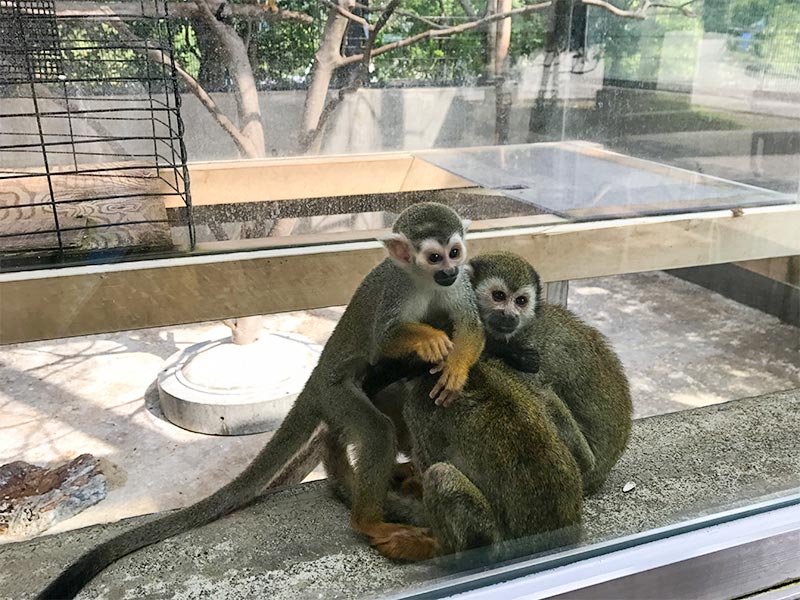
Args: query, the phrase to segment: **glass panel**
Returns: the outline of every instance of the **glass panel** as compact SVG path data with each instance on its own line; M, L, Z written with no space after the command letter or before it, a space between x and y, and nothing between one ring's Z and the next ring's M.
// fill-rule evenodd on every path
M433 582L445 589L467 575L475 587L518 573L538 570L798 501L800 400L800 4L793 0L589 1L458 0L385 2L161 2L3 0L0 4L0 378L0 498L13 487L17 521L0 505L0 540L67 531L67 536L0 546L0 596L19 597L39 587L98 536L71 530L190 505L223 486L262 449L312 373L336 326L364 328L350 347L327 350L346 357L322 385L326 419L336 418L337 387L387 317L371 315L381 299L367 298L363 313L342 319L344 304L385 253L377 242L403 210L421 201L438 201L472 221L466 240L470 258L504 249L522 255L540 272L544 305L563 303L593 331L570 340L568 325L533 340L576 376L597 351L601 333L622 363L632 396L632 434L599 489L555 498L554 510L581 505L581 537L538 546L530 536L414 564L390 562L350 527L349 506L325 484L319 437L293 463L300 471L279 480L290 486L217 523L120 562L94 583L90 595L227 595L219 589L234 581L234 596L414 594ZM540 481L517 454L513 423L491 437L468 432L438 451L436 462L460 471L484 497L531 476L518 511L537 516L536 492L558 490L565 478ZM584 491L583 471L603 451L571 419L602 430L607 420L546 401L566 394L541 371L529 395L505 387L519 372L484 385L502 401L541 399L542 429ZM19 480L63 484L66 470L40 471L72 462L87 470L92 488L60 513ZM391 496L412 513L388 514L390 521L431 525L437 505L425 504L425 484L398 469ZM431 531L442 542L441 523L460 527L488 504L490 531L481 530L467 547L509 537L510 517L488 501L465 511L457 501ZM473 465L456 443L510 452L520 463ZM478 289L480 307L506 302L505 319L524 313L511 289ZM507 336L489 345L514 371L532 355ZM351 450L365 439L388 443L392 433L381 416L382 435L353 435ZM508 278L524 277L525 307L535 286L526 267ZM402 439L402 416L394 405L385 408ZM348 477L345 458L328 473ZM185 550L191 575L173 560ZM336 432L357 429L349 422L329 424ZM30 558L42 566L28 583ZM419 444L405 451L421 463ZM372 368L362 360L357 377Z
M548 146L527 145L479 150L470 150L419 156L431 163L483 187L502 191L507 195L534 205L542 211L577 220L663 214L792 203L796 196L747 186L599 150L563 148Z

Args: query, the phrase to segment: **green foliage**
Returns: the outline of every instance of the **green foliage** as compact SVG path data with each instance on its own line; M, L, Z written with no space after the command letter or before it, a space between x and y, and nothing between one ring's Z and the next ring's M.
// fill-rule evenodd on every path
M191 75L196 79L199 72L201 55L199 51L195 32L193 28L185 24L179 24L176 26L172 27L172 35L174 55L179 65Z
M645 20L624 19L598 8L590 8L589 16L591 45L602 50L606 60L606 78L629 81L654 82L658 80L679 83L691 80L695 67L699 40L703 32L703 25L700 19L691 17L674 10L656 8L650 10ZM632 10L640 8L644 0L633 0L622 7Z
M311 66L324 25L324 13L319 2L312 0L300 0L284 1L280 0L280 7L306 13L313 17L313 23L309 25L286 22L269 23L264 21L250 25L250 44L256 46L250 54L255 56L254 73L259 87L294 87L301 83ZM244 39L247 35L248 24L242 21L236 23L236 29Z

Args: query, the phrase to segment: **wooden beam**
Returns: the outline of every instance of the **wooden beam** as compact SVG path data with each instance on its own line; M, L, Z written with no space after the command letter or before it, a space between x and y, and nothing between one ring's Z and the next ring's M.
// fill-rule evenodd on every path
M471 183L406 153L394 153L328 157L309 157L277 159L201 162L188 164L193 205L205 205L327 197L473 187ZM177 208L183 205L178 199L165 199L166 208Z
M737 263L738 266L778 282L784 283L795 288L800 288L800 256L793 256L754 261L746 261Z
M0 344L72 336L345 304L364 275L386 255L379 242L363 241L307 247L294 247L96 266L0 274ZM678 216L649 217L590 223L560 223L482 230L469 235L471 253L504 250L520 253L535 265L546 282L800 254L800 205L746 209L737 217L729 210Z

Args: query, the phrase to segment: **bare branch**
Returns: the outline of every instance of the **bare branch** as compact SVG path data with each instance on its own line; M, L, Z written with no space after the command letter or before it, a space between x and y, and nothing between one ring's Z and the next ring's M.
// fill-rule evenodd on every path
M175 68L178 75L183 79L187 86L214 118L224 131L230 135L239 151L248 156L253 155L253 144L239 130L221 110L215 102L195 79L175 62ZM98 11L104 11L110 24L126 39L140 43L143 41L128 28L127 24L107 8L103 7ZM148 58L158 63L172 67L174 62L158 48L149 48L146 52Z
M329 0L317 0L322 4L327 7L336 11L341 15L365 27L372 32L373 26L369 24L367 20L359 16L344 8L337 3Z
M688 0L680 4L670 4L645 0L640 7L633 10L628 10L622 9L604 0L581 0L583 4L600 7L619 17L637 19L641 20L646 18L647 11L651 8L661 8L679 11L689 17L697 17L696 13L689 8L687 8L697 0Z
M502 13L494 14L481 19L442 29L432 29L399 41L386 44L372 50L371 55L373 57L395 49L412 45L425 39L445 37L478 28L490 23L506 19L518 15L541 10L550 6L552 2L547 1L536 4L526 6ZM365 54L347 56L342 58L342 64L349 64L363 60Z
M326 104L321 113L315 129L309 133L305 141L307 146L317 139L324 129L326 122L345 98L359 89L363 84L364 77L369 71L369 65L373 52L374 44L378 34L398 7L402 0L391 0L371 30L365 48L364 53L360 55L361 65L353 79L349 85L339 90L338 94Z
M107 7L119 17L158 16L156 4L152 2L141 3L128 1L113 1L100 4L95 0L56 0L56 12L57 16L75 17L96 14L101 14L98 8ZM225 9L230 11L233 16L244 18L274 22L285 21L306 24L312 24L314 20L312 16L301 12L280 9L275 12L266 9L264 5L253 3L228 3ZM170 16L176 18L197 18L200 9L195 1L188 2L170 2L169 7ZM219 0L214 0L208 3L212 12L216 12L223 1Z
M395 13L426 24L434 28L443 29L447 27L447 26L429 19L428 19L413 12L405 10L396 10ZM355 2L355 7L367 12L381 12L386 9L381 6L372 7L358 2Z
M674 10L677 10L683 13L685 16L694 18L698 16L695 12L688 7L698 0L688 0L681 4L677 5L667 4L658 2L654 2L650 5L654 8L662 8Z
M470 0L458 0L459 3L466 15L473 19L477 17L477 14L470 2Z
M211 8L214 0L197 0L201 16L222 45L227 58L228 68L229 73L235 83L235 98L237 107L239 130L242 136L249 140L251 151L246 154L250 158L263 157L265 153L265 140L256 83L245 46L243 41L233 27L217 19Z

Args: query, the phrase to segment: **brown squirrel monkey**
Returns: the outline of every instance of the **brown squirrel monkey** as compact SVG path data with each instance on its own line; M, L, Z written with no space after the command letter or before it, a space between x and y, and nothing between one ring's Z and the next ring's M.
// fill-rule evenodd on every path
M415 517L415 504L400 496L392 496L386 506L389 514L402 514L408 521L431 526L444 552L454 552L517 537L539 534L526 549L532 552L576 540L575 524L579 522L578 496L598 490L623 451L630 433L632 409L627 379L620 362L602 334L559 305L543 304L538 274L523 258L510 254L500 253L479 256L470 262L471 278L486 333L485 356L474 366L460 402L450 411L434 411L418 401L426 386L417 379L400 390L404 421L395 423L399 432L405 426L411 439L415 463L421 472L425 515ZM420 368L383 360L373 368L363 385L373 395L398 377L419 375ZM347 465L330 464L341 494L347 497ZM397 412L391 397L397 386L377 395L376 402L385 412ZM528 510L541 504L541 515L529 515ZM577 473L569 465L564 450L573 458ZM542 484L554 494L538 495ZM530 454L536 454L540 462L530 461Z
M395 432L391 420L376 408L362 390L362 380L368 368L382 356L395 357L416 355L425 362L438 364L439 376L427 396L443 406L451 403L467 381L467 374L483 351L484 337L472 290L462 267L466 259L465 224L452 209L437 203L417 203L400 213L391 234L383 241L390 255L368 274L357 289L322 352L319 361L281 426L249 466L230 483L196 504L144 524L98 545L69 566L40 594L39 598L72 598L92 578L115 560L143 547L214 520L252 501L310 441L317 429L324 425L344 446L354 445L357 465L354 476L351 527L365 535L388 557L407 559L431 555L435 542L424 529L383 521L384 503L396 456ZM453 338L425 323L444 314L453 325Z
M386 515L431 529L437 542L436 554L450 554L490 546L490 557L494 560L543 551L575 542L580 538L583 496L581 470L550 415L551 406L561 403L550 387L508 366L502 360L484 355L470 372L469 380L456 405L444 411L426 400L430 374L381 389L375 398L376 405L393 417L400 439L408 435L408 445L400 448L413 456L413 464L420 477L403 468L397 468L395 487L385 503ZM324 465L337 495L347 503L351 498L353 471L334 438L327 438ZM402 419L395 413L402 406ZM420 485L409 490L409 483Z
M541 300L539 277L534 268L522 257L509 253L492 253L475 257L469 264L470 276L486 334L486 353L501 358L519 371L536 372L525 376L533 377L552 388L560 402L548 404L549 415L581 467L586 495L598 490L625 449L632 426L632 404L628 381L620 361L603 334L560 305L546 303Z
M421 395L429 384L427 376L412 381L402 414L411 436L414 464L422 474L422 492L425 514L442 553L446 555L518 539L516 550L528 554L575 542L579 539L583 500L581 473L575 459L563 441L555 424L548 414L548 404L559 402L550 388L523 376L499 359L484 357L471 369L469 381L457 403L446 411L426 405ZM508 552L501 545L495 551Z
M468 266L486 336L484 356L500 358L517 372L517 376L538 396L547 416L574 457L581 471L585 494L591 494L598 490L623 452L631 430L632 406L627 377L619 360L603 335L564 307L542 302L539 277L534 268L521 257L506 253L495 253L474 257ZM396 412L397 392L384 395L378 392L389 383L403 377L415 376L424 372L426 366L383 360L372 368L363 387L386 413ZM414 429L394 416L396 429ZM537 391L552 387L552 392ZM389 512L398 512L396 504ZM472 377L470 388L477 384Z

